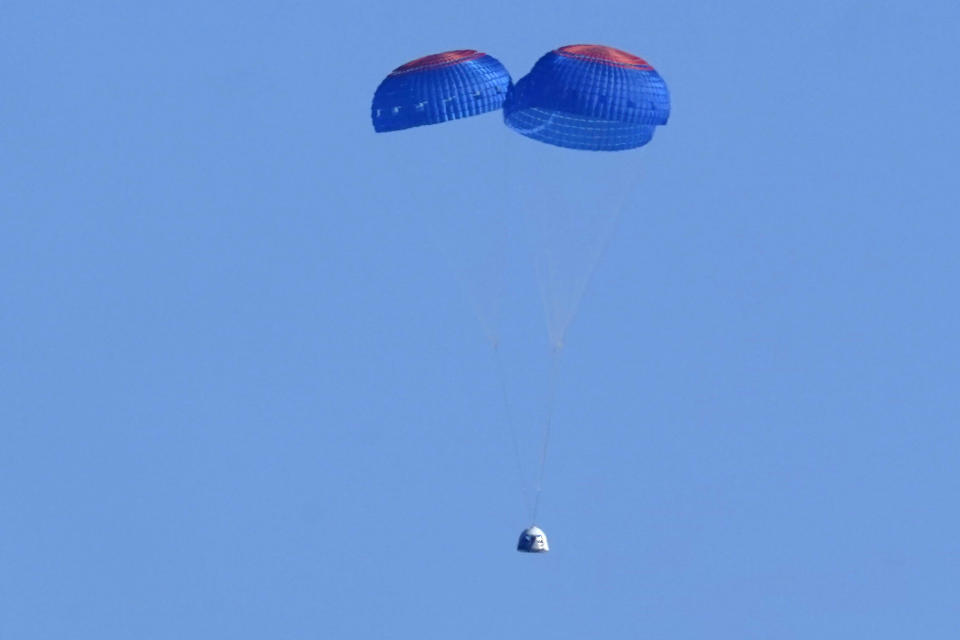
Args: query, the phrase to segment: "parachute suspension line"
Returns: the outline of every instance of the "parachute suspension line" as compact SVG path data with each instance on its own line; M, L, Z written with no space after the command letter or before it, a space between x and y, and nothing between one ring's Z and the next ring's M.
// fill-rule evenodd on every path
M499 341L495 340L491 343L496 364L497 376L501 392L503 407L513 446L516 476L524 505L529 514L535 509L531 505L527 484L524 480L516 421L514 418L514 414L507 387L505 372L499 348Z
M563 348L566 333L578 313L581 302L590 288L598 267L603 261L610 248L611 242L619 227L626 207L637 186L643 178L637 176L618 199L610 219L604 224L599 237L599 245L587 264L585 272L579 285L574 293L574 302L566 317L558 317L554 325L548 327L552 344L554 351ZM542 298L547 306L548 295L546 292L549 286L544 284L545 279L543 275L538 273ZM550 276L556 277L554 273Z
M579 310L580 302L590 288L598 267L603 261L610 247L611 242L619 227L623 216L623 212L636 186L641 180L637 177L619 199L613 213L613 219L609 221L600 238L600 244L595 256L589 264L580 290L577 295L577 300L570 316L559 331L559 336L556 344L562 347L566 332Z
M559 359L562 344L554 344L551 350L551 359L546 413L544 422L542 446L537 477L537 481L533 506L531 513L531 523L535 524L541 496L546 459L548 451L557 392Z
M611 239L622 218L622 213L640 179L636 179L622 196L614 209L612 218L602 233L598 250L589 264L580 289L575 295L577 299L569 317L564 322L548 323L548 330L551 346L551 359L546 413L544 423L542 445L533 505L531 512L531 522L535 524L542 492L546 460L548 453L557 393L560 355L564 345L566 331L572 321L579 303L590 284L597 268L602 261L609 248ZM549 307L548 300L549 278L556 274L546 274L543 270L538 268L538 279L545 308Z

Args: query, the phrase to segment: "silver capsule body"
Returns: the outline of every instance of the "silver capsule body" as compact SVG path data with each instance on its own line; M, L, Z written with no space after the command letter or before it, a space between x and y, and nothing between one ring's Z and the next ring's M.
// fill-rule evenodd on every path
M522 532L518 541L517 550L521 552L536 553L544 553L549 551L549 544L545 534L538 526L531 526Z

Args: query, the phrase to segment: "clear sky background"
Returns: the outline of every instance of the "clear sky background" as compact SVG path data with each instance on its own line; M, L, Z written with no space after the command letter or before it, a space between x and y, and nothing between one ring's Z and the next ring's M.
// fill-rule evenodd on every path
M0 639L207 638L766 638L960 638L959 395L957 47L960 6L954 1L674 2L309 3L305 2L7 2L0 3ZM673 116L648 147L621 156L639 180L566 340L541 516L553 549L547 556L518 555L513 548L525 519L490 348L437 244L457 257L469 250L438 223L468 208L454 197L427 198L422 183L409 185L410 157L431 155L418 130L375 136L368 117L371 93L390 69L420 55L457 48L488 50L518 78L551 48L572 43L605 43L644 56L672 88ZM531 167L513 161L547 148L510 133L491 115L442 126L468 148L446 188L503 187ZM519 294L503 305L504 333L525 334L530 301ZM517 374L507 385L520 406L543 390ZM496 210L512 218L516 208L498 194ZM534 363L522 352L507 363Z

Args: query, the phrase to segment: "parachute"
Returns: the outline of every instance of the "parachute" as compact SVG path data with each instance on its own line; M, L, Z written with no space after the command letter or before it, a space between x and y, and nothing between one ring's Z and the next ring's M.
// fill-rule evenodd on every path
M638 166L622 153L580 153L584 151L625 151L646 145L670 116L670 97L665 81L648 62L628 52L600 45L568 45L546 53L515 85L499 60L475 50L465 49L425 56L396 68L377 87L370 111L375 132L381 133L469 118L501 109L504 127L490 127L488 122L458 125L458 135L423 132L424 151L410 151L397 170L406 171L419 165L423 173L405 182L408 192L424 189L423 199L408 208L434 216L422 222L434 232L442 228L440 241L454 244L447 257L458 273L493 348L506 421L511 431L521 486L531 523L537 520L557 396L559 359L567 331L636 182ZM503 333L498 327L497 310L505 300L504 288L494 280L520 281L520 275L504 258L503 237L514 235L503 227L525 221L541 303L546 317L549 373L543 376L543 402L538 411L537 464L531 497L518 438L518 421L502 354ZM535 524L525 530L517 550L547 551L546 536ZM456 215L435 216L437 201L456 203ZM463 174L461 156L470 157L474 172ZM494 169L504 170L506 180L496 180ZM542 546L530 547L538 538L531 531L542 537Z
M371 108L373 125L377 132L393 131L469 117L500 109L511 81L509 74L498 60L481 52L473 50L456 50L422 57L397 67L381 83L376 90Z
M652 139L655 126L666 124L670 114L670 98L665 82L649 63L637 56L611 47L596 45L568 45L550 52L540 58L531 71L512 87L503 106L505 123L511 128L525 136L553 145L574 149L602 151L625 150L643 146Z

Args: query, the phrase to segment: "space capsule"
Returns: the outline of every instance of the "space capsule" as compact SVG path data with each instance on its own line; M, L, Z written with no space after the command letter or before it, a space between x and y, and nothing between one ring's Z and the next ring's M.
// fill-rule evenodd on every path
M518 541L517 550L522 552L537 553L549 552L549 546L547 538L544 532L538 526L531 526L522 532Z

